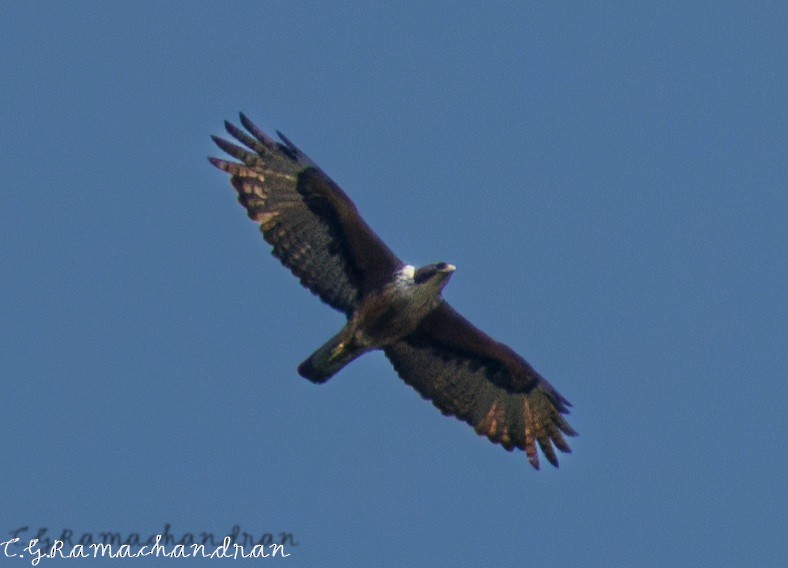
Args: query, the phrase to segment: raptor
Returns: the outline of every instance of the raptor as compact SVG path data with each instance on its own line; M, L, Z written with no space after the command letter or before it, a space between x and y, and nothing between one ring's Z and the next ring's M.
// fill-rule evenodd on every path
M313 293L348 318L343 328L297 367L300 375L315 383L324 383L355 358L371 350L382 349L399 376L446 415L453 415L471 425L479 433L508 450L523 449L532 467L539 469L537 446L552 465L559 466L555 450L571 452L564 436L577 435L564 418L571 404L514 350L485 334L452 308L440 295L456 268L445 261L417 268L402 262L367 225L346 193L282 133L274 141L241 113L240 120L243 130L225 121L226 130L238 144L213 136L214 143L235 160L208 158L213 165L230 175L230 181L249 217L258 224L265 240L273 247L272 253Z

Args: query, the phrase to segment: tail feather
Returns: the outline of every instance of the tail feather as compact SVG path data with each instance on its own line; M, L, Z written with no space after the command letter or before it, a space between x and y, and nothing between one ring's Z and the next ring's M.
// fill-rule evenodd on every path
M365 352L366 350L343 344L343 334L341 331L317 350L307 359L299 365L298 372L301 376L315 383L324 383L345 366Z

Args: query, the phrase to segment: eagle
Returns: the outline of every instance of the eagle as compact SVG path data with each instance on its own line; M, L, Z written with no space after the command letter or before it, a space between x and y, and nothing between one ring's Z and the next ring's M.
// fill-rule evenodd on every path
M550 464L559 467L555 448L566 453L571 451L564 437L577 435L564 418L571 404L521 356L474 326L442 298L442 292L456 268L445 261L416 268L400 260L363 220L353 202L340 187L284 135L277 131L279 141L272 139L241 113L242 129L225 120L226 132L241 145L213 135L214 143L235 161L209 157L210 163L230 176L230 181L249 217L258 224L265 240L273 247L272 254L299 279L302 285L348 318L343 328L297 367L300 375L314 383L325 383L346 365L368 351L381 349L401 378L446 415L455 416L506 450L523 449L532 467L539 470L537 444Z

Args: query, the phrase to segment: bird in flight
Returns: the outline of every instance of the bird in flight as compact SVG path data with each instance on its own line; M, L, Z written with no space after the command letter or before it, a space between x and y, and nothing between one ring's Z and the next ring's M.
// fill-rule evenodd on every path
M577 435L564 418L571 404L517 353L475 327L440 296L456 267L444 262L416 268L401 261L367 225L348 196L320 168L279 131L279 141L273 140L241 113L240 121L245 131L225 121L226 132L242 146L213 135L216 145L237 161L209 157L212 165L230 175L230 182L251 219L258 224L265 240L274 248L272 252L313 294L348 317L345 327L297 367L300 375L315 383L323 383L356 358L369 351L381 348L400 377L444 414L457 417L506 450L523 449L532 467L539 469L538 445L549 463L558 466L555 448L566 453L571 451L564 437Z

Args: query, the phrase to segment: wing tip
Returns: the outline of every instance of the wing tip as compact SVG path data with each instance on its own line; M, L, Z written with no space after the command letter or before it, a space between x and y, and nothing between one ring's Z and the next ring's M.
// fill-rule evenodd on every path
M277 150L277 143L260 129L247 115L242 112L239 112L239 119L243 127L260 143L269 150Z
M210 136L212 140L218 147L226 152L226 148L231 144L226 140L220 137L215 135Z
M249 126L252 126L256 128L256 126L248 117L244 112L240 111L239 112L238 116L241 123L244 127L250 130Z

